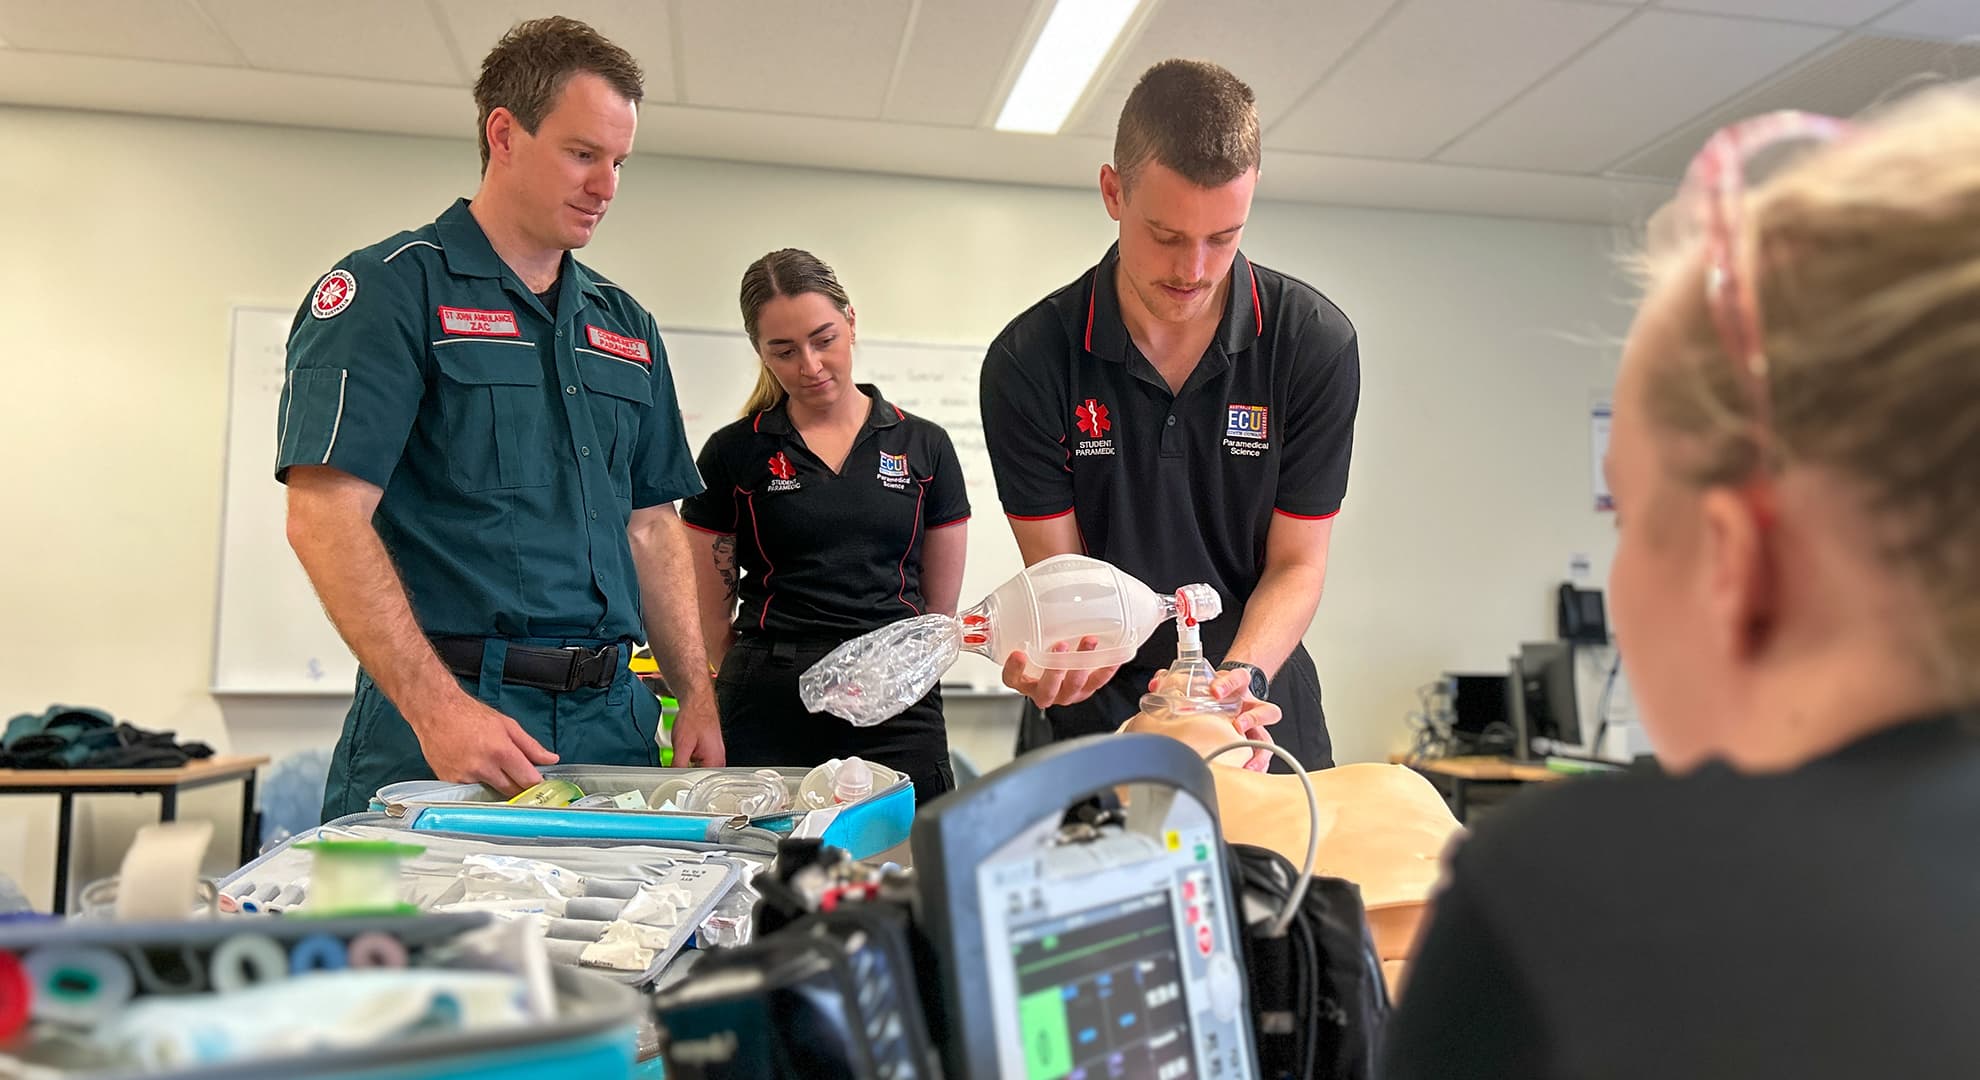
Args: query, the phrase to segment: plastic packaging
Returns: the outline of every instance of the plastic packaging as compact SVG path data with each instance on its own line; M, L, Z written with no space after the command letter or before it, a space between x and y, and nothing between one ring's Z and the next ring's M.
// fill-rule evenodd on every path
M844 759L834 758L818 766L806 775L799 788L798 799L799 808L809 810L856 802L869 796L873 791L887 788L899 780L899 773L886 766L865 761L855 756Z
M376 970L319 974L259 985L231 994L148 997L123 1008L96 1029L91 1039L129 1067L157 1070L219 1064L253 1056L330 1051L387 1043L421 1030L500 1030L528 1021L518 978L510 975L476 972Z
M480 853L465 856L462 860L463 901L570 899L587 895L585 876L545 861L503 855Z
M564 807L584 797L584 792L574 783L561 779L552 779L542 781L518 794L509 800L510 805L542 807Z
M747 774L710 773L697 777L670 780L656 788L649 800L650 808L663 810L672 809L693 813L754 817L776 814L790 809L790 795L781 775L771 769Z
M646 799L639 791L628 791L613 795L598 793L589 794L571 803L569 808L580 809L646 810L649 806Z
M696 943L699 948L738 947L749 944L752 939L754 923L753 912L759 895L750 883L748 878L737 883L731 891L722 898L696 930Z
M975 652L1001 665L1014 652L1023 651L1031 676L1048 669L1085 670L1109 667L1131 659L1160 623L1171 618L1211 619L1221 612L1221 598L1207 585L1191 584L1164 596L1108 563L1069 553L1043 560L1020 572L959 617L926 615L896 623L842 644L800 677L801 696L807 709L833 713L859 726L871 726L901 713L928 693L963 651ZM1093 649L1077 649L1076 644L1088 636L1096 640Z

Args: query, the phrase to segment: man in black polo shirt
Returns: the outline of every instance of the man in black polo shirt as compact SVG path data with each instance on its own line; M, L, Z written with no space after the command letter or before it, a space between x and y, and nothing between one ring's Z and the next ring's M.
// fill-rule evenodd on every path
M1260 137L1253 92L1231 73L1213 64L1170 59L1151 67L1133 90L1119 120L1113 165L1101 167L1099 187L1120 239L1098 265L1014 319L990 347L980 380L984 428L1001 501L1026 563L1079 550L1109 561L1160 591L1201 580L1218 588L1225 613L1203 627L1205 655L1222 661L1217 693L1270 698L1285 714L1272 733L1309 769L1333 764L1316 669L1300 642L1321 596L1332 524L1345 492L1360 387L1355 328L1337 307L1306 284L1252 263L1237 251L1258 175ZM1021 655L1007 664L1004 681L1033 700L1017 743L1020 752L1059 739L1112 730L1133 713L1154 675L1174 657L1175 634L1166 627L1122 668L1025 677Z

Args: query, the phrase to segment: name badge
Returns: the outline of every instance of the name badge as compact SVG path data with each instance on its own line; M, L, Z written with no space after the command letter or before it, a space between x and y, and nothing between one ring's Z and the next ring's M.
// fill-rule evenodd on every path
M488 311L440 306L438 312L443 331L448 334L482 336L519 337L520 333L515 311Z
M650 366L652 358L647 340L620 335L596 326L586 325L587 340L593 348L611 355Z

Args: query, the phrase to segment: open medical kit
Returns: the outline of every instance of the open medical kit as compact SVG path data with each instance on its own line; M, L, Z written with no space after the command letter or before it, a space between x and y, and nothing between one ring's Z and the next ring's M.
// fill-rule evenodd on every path
M417 832L438 831L497 837L644 842L683 841L753 849L772 855L777 836L815 837L860 859L884 858L906 844L914 817L915 795L911 780L873 765L880 774L868 795L843 803L805 783L819 769L668 768L562 765L543 768L544 787L560 780L582 794L563 805L514 804L486 786L416 779L386 786L375 795L371 808Z
M523 949L486 915L309 919L200 919L162 922L34 921L0 925L0 1076L92 1080L236 1080L280 1076L288 1080L534 1080L543 1076L632 1077L636 1026L645 1011L639 995L602 977L545 963L539 950Z
M537 917L552 961L637 985L651 984L726 900L764 864L760 841L755 852L738 852L707 842L674 840L643 843L613 839L526 838L408 830L403 823L378 813L348 815L298 836L221 879L218 887L221 910L307 916L327 886L320 880L323 850L354 852L402 850L382 887L393 904L422 913L471 913L504 920ZM739 896L734 915L745 917L747 906Z

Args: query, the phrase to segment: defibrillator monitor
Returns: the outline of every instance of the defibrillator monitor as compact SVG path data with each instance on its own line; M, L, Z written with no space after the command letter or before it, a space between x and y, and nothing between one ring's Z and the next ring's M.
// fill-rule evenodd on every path
M935 803L918 818L911 838L926 931L941 984L931 1015L950 1075L962 1077L1125 1078L1246 1077L1256 1072L1241 946L1208 767L1180 741L1156 735L1112 735L1074 741L1032 754ZM1123 806L1091 822L1065 823L1070 805L1117 793Z

